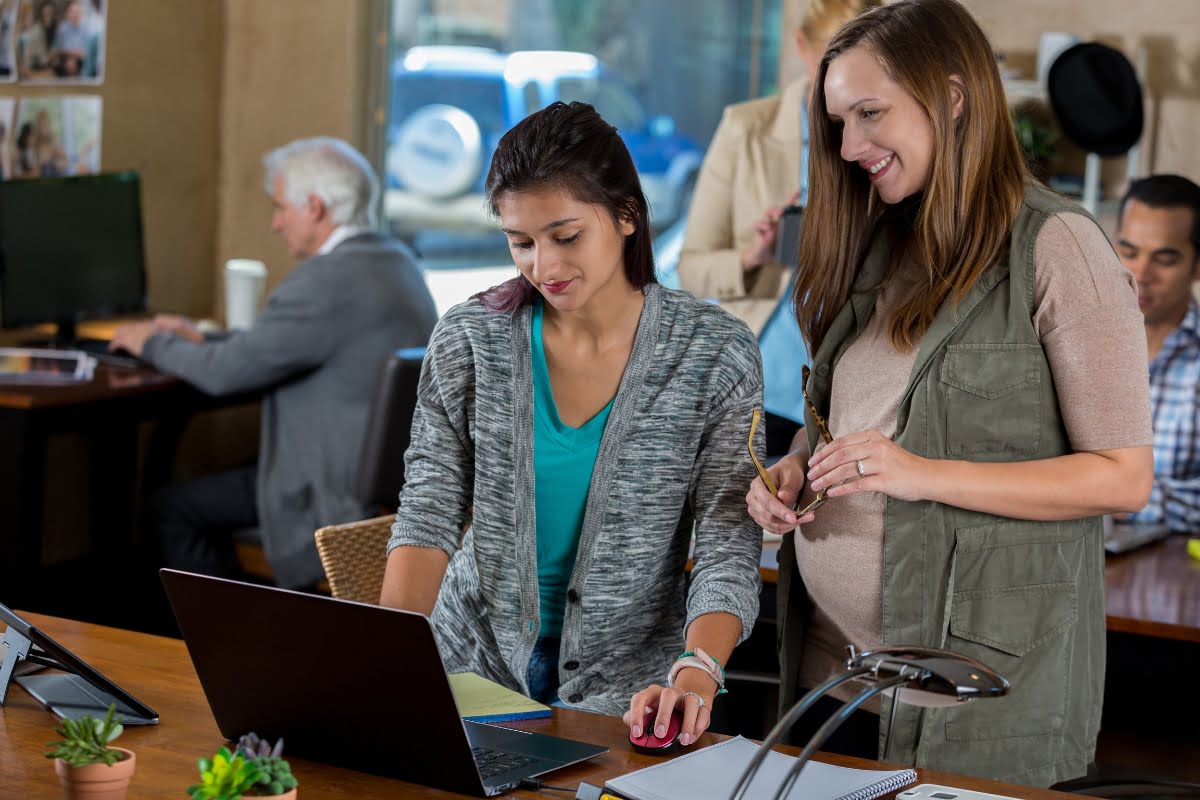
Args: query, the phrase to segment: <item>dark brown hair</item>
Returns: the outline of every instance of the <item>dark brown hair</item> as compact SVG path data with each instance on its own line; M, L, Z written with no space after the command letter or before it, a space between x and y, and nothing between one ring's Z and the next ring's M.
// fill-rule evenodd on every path
M900 0L858 15L837 33L824 53L815 81L810 112L809 197L802 234L794 299L799 325L813 352L817 351L833 320L847 302L870 240L879 232L891 236L893 270L906 254L922 266L926 274L903 296L890 321L890 337L897 349L908 350L925 334L944 301L959 302L988 267L1004 254L1029 178L1015 135L991 45L971 15L956 0ZM868 48L895 83L920 103L932 124L934 144L928 181L919 198L890 208L876 195L863 168L841 159L841 134L826 110L824 84L830 62L859 45ZM953 116L952 74L962 82L963 108L957 119Z
M1170 208L1186 208L1192 212L1192 224L1189 237L1195 257L1200 257L1200 186L1185 177L1171 174L1157 174L1134 181L1123 196L1119 205L1117 221L1119 230L1123 221L1125 208L1130 200L1135 200L1151 208L1157 209Z
M550 188L561 191L576 201L605 208L617 228L626 220L634 222L635 232L625 237L623 255L625 274L630 283L638 289L657 281L654 268L648 205L633 160L615 128L606 122L590 104L556 102L522 120L500 139L484 186L491 214L498 215L498 202L507 195ZM488 310L512 313L534 301L538 291L521 275L477 295Z

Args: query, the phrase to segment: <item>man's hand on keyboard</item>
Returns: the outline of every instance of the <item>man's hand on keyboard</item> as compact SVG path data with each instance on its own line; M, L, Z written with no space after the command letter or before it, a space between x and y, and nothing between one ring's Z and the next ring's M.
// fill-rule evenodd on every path
M204 343L204 335L193 321L187 317L175 314L159 314L154 317L153 322L160 332L164 332L178 336L194 343Z
M115 330L109 347L110 351L123 350L137 357L141 357L146 340L156 334L174 335L195 343L202 343L205 337L190 319L181 315L171 314L158 314L151 320L131 323L120 326Z
M114 352L123 350L137 357L141 357L145 342L150 336L161 332L153 320L123 324L116 328L109 346L109 351Z

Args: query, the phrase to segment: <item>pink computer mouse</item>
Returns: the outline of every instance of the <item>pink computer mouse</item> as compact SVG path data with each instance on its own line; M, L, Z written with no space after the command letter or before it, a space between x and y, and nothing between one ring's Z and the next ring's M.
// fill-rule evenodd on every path
M653 709L643 715L642 726L643 736L634 737L631 730L630 740L635 750L646 754L659 755L670 752L677 746L678 738L682 725L683 717L683 710L677 707L672 713L668 723L665 736L661 738L654 736L653 728L658 713L657 709Z

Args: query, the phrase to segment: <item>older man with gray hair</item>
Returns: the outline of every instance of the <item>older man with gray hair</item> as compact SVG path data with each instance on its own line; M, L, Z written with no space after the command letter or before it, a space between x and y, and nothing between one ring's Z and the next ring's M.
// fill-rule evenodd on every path
M124 350L214 396L257 391L264 393L259 459L256 466L211 475L169 487L154 495L148 521L163 564L176 568L229 577L241 575L233 555L232 533L257 526L277 583L288 588L310 586L323 576L312 535L318 526L363 518L367 513L355 496L356 469L370 400L382 363L394 349L426 345L437 314L414 256L403 245L372 230L379 183L366 159L342 140L322 137L293 141L265 155L265 186L274 204L272 227L299 263L273 291L252 327L223 337L205 336L189 319L171 314L119 328L111 347Z

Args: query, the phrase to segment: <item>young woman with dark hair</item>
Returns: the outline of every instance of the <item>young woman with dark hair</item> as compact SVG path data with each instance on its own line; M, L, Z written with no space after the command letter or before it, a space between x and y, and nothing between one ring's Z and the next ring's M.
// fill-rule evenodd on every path
M474 671L539 699L615 715L624 713L635 735L642 735L644 708L657 708L654 728L666 725L675 706L684 708L681 742L691 744L705 729L723 678L720 666L753 626L758 609L760 532L741 506L741 492L754 470L744 451L753 410L761 401L761 371L754 339L746 327L722 310L661 286L655 279L646 203L632 159L617 132L588 105L556 103L522 121L500 140L486 183L491 210L498 216L520 275L447 312L432 336L423 370L381 603L430 614L448 669ZM683 573L695 531L690 585Z
M845 646L916 645L948 648L976 657L1012 681L1005 698L938 709L900 705L888 758L937 769L1044 785L1082 775L1094 753L1103 688L1104 634L1102 514L1139 509L1147 500L1152 474L1145 340L1133 282L1095 222L1081 208L1032 181L1021 158L992 49L976 22L956 0L898 0L854 18L832 39L817 72L811 111L810 186L795 293L798 322L813 355L807 440L772 468L778 498L755 479L747 496L750 513L769 530L786 534L779 565L784 703L839 669ZM878 755L879 717L864 713L850 749ZM814 422L818 413L827 418L831 441L823 441ZM829 501L804 514L819 492Z

